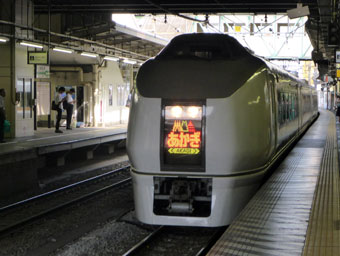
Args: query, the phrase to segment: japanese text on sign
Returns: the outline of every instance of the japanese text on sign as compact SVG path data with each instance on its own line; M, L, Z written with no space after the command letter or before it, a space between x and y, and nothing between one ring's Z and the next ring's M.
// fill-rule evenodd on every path
M167 145L169 148L168 152L171 154L197 154L201 151L199 149L201 145L201 131L196 131L195 127L191 121L183 121L175 120L173 126L172 131L168 134L167 139Z

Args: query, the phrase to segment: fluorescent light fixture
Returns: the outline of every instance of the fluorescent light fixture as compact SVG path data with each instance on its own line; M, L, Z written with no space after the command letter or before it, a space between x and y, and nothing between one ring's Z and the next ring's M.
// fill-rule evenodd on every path
M74 51L72 50L67 49L56 47L52 49L54 50L53 51L61 52L70 54Z
M9 41L9 39L5 37L0 37L0 42L3 43L7 43L5 42Z
M22 41L24 42L20 42L20 45L31 47L42 49L43 47L43 45L29 42Z
M82 52L81 55L84 56L92 58L96 58L98 56L95 54L84 52Z
M104 60L115 61L115 62L119 61L119 58L115 57L106 56L105 55Z
M137 62L137 61L126 59L125 60L124 58L123 63L130 64L136 64Z

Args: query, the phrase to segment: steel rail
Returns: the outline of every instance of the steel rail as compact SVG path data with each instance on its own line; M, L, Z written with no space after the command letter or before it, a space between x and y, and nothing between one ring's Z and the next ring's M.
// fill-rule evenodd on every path
M164 231L165 227L166 226L160 226L154 231L146 237L139 242L126 252L121 256L128 256L137 255L138 252L142 249L146 247L155 237L157 235Z
M94 191L66 202L65 202L53 207L39 213L26 218L19 221L0 230L0 237L5 235L11 233L21 227L25 226L25 225L34 221L42 218L57 211L75 204L86 200L91 198L97 195L130 183L131 183L132 179L131 177L122 180L110 185Z
M204 246L197 252L195 256L203 256L207 254L212 247L223 234L225 231L227 227L221 227L221 228L217 230L214 234Z
M125 256L130 256L139 255L141 251L157 239L158 239L161 234L165 232L167 232L167 226L160 226L154 231L139 242L126 252L122 255ZM203 245L193 252L193 255L198 256L203 256L207 254L212 247L225 231L227 227L223 225L223 227L218 228Z
M129 166L119 168L106 173L95 176L75 183L56 189L27 199L20 201L14 203L0 208L0 215L4 212L31 202L57 194L59 192L64 192L68 189L71 189L76 187L93 181L98 180L111 175L116 174L130 168L130 164Z

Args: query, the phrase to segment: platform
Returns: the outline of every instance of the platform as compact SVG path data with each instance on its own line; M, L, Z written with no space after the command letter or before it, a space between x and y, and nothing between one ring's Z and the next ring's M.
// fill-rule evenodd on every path
M34 136L28 137L18 138L10 140L6 143L0 144L0 157L4 155L11 154L15 152L20 152L32 149L36 149L38 154L43 154L45 153L74 148L112 141L126 138L127 125L117 125L109 128L75 128L72 130L66 130L61 134L54 132L54 129L40 128L36 131Z
M320 110L321 115L285 159L274 173L255 195L210 251L208 255L290 255L325 255L329 256L340 255L340 223L339 200L339 167L335 117L332 112Z
M118 125L108 128L75 128L72 130L65 130L63 134L55 133L53 129L44 128L38 129L33 137L18 138L11 140L6 143L0 144L0 197L8 195L31 188L38 183L37 178L37 170L45 165L51 158L56 161L56 165L60 166L64 165L66 156L73 150L85 149L83 151L87 159L93 158L93 152L100 146L106 146L108 150L113 152L114 148L114 143L126 139L127 133L127 125Z

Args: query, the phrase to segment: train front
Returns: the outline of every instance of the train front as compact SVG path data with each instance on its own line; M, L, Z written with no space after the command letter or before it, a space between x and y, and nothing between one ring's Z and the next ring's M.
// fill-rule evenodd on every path
M220 35L194 35L181 35L173 40L157 57L148 61L141 67L137 77L137 84L132 97L128 129L127 149L132 168L132 172L136 215L140 221L150 224L197 226L220 226L229 224L248 200L258 185L257 175L253 173L240 177L238 173L256 168L251 163L252 157L259 163L265 163L266 159L252 148L252 144L260 143L264 148L270 144L267 129L263 129L263 139L253 143L254 138L250 138L238 145L237 141L247 136L247 129L260 130L236 117L234 111L247 111L236 105L244 98L256 96L252 109L253 113L269 111L264 99L266 95L262 85L257 85L259 80L265 83L261 69L262 63L254 58L232 38ZM249 81L250 93L240 89ZM248 163L241 159L242 154L248 154ZM263 120L270 125L270 120ZM247 127L236 127L242 125Z

